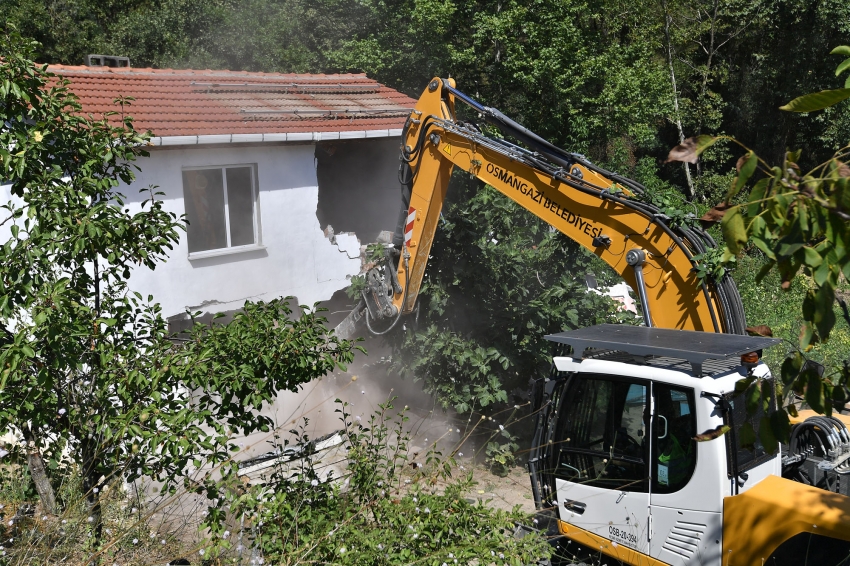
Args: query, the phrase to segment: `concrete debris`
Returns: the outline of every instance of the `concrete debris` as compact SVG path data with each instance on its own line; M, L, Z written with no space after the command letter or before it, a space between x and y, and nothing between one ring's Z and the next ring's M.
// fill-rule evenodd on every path
M335 243L341 252L346 253L350 259L356 259L361 257L361 247L360 242L356 235L350 231L346 233L342 233L335 235Z
M363 258L363 249L357 236L354 232L343 232L336 234L330 223L323 231L325 237L329 239L331 243L337 246L340 251L347 254L350 259L354 259Z

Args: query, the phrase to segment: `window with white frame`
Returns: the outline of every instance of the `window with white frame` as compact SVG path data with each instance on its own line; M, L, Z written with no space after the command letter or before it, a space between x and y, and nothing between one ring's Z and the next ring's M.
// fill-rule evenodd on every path
M236 251L241 247L256 246L260 243L259 225L257 211L256 170L254 165L236 165L229 166L183 169L183 189L186 214L189 255L215 250Z

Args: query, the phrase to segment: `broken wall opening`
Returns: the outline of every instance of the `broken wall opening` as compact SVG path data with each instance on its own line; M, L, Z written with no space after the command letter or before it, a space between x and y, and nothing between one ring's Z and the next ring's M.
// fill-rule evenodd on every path
M317 217L322 228L332 225L334 233L354 232L362 244L375 242L380 232L395 230L401 198L401 191L398 176L399 138L383 138L317 143L315 152L318 186L318 198Z

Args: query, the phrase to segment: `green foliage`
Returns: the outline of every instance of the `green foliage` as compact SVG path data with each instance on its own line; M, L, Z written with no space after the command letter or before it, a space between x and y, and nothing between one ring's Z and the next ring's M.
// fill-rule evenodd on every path
M794 112L811 112L824 109L834 105L850 97L850 77L849 75L843 89L826 90L809 94L796 98L787 104L779 109ZM846 70L850 69L850 56L836 67L835 75L838 76ZM832 50L831 54L850 55L850 46L840 46Z
M547 334L600 322L618 320L613 300L587 291L584 274L591 269L605 282L612 279L603 263L493 189L472 183L464 184L460 175L450 202L444 208L443 221L437 231L420 296L419 330L415 329L412 321L395 339L394 369L405 377L424 380L426 391L436 394L440 403L461 412L493 408L494 404L510 402L509 393L515 388L525 389L528 380L548 368L551 361L550 346L541 338Z
M723 235L730 252L736 255L749 240L770 260L761 272L762 276L775 267L785 285L802 269L813 277L814 286L803 301L804 326L800 344L803 349L817 341L827 339L836 321L832 309L842 272L850 273L850 252L846 249L850 236L847 231L845 207L850 205L850 171L841 160L850 155L850 148L839 152L830 160L804 175L796 162L800 155L788 153L782 167L762 168L763 177L753 187L746 203L729 209L723 219ZM746 182L747 172L742 168L731 195Z
M144 154L150 135L137 133L125 111L129 100L120 101L117 112L98 120L85 116L66 83L30 62L33 45L22 41L13 30L0 36L0 141L1 178L9 181L14 198L0 208L5 214L2 222L11 226L11 237L0 249L0 430L15 430L47 456L54 472L62 449L81 472L84 492L99 535L101 522L99 489L119 477L156 479L165 491L174 490L188 466L227 465L219 473L230 473L230 434L267 430L271 422L257 413L283 390L292 390L352 359L352 344L327 335L324 320L313 310L294 318L286 300L246 305L230 325L195 326L180 346L170 338L158 305L128 290L125 282L132 268L154 268L177 240L182 220L165 211L153 188L137 213L126 207L118 187L133 180L133 161ZM208 476L202 484L214 495L215 481Z
M758 171L757 180L741 203L725 210L721 224L727 258L739 255L750 241L766 259L755 278L757 284L774 270L778 273L781 288L790 289L794 280L802 273L806 276L807 284L800 298L802 321L798 339L799 349L782 366L782 391L793 391L817 412L831 414L834 405L843 406L850 372L850 364L834 365L825 372L817 371L812 364L802 363L803 354L829 338L839 318L836 308L837 301L849 326L850 316L845 302L836 296L850 274L850 233L847 228L850 205L850 168L846 163L850 155L850 146L845 146L825 162L804 173L800 165L801 151L786 152L780 166L770 166L749 149L738 161L738 173L726 196L725 203L732 202ZM762 440L767 445L774 445L787 434L786 408L782 408ZM700 154L708 145L688 140L670 152L670 160L688 160ZM815 101L826 101L823 96L797 99L783 109L793 111L804 107L814 109ZM765 395L754 391L753 398L765 400ZM839 99L824 102L827 106L839 103ZM845 54L850 48L838 48L837 52Z
M844 2L757 0L639 1L622 10L622 3L606 0L589 6L577 0L498 1L408 0L247 0L161 0L156 2L73 0L47 4L33 0L0 0L4 16L27 36L41 41L40 61L79 65L86 53L99 52L129 56L135 66L213 68L286 72L363 72L415 97L434 75L456 77L461 89L482 99L551 140L628 175L642 157L661 158L664 150L689 135L723 132L745 141L760 155L779 156L788 146L809 148L806 158L818 163L846 142L850 133L850 114L835 106L821 116L792 116L777 109L781 104L804 93L828 88L835 67L821 55L847 39L850 7ZM727 189L728 154L690 167L689 199L715 203ZM686 185L682 167L663 167L665 181ZM807 69L805 75L787 69Z
M774 336L783 340L785 344L764 350L764 360L769 365L774 376L779 376L787 352L797 344L803 323L801 305L813 283L810 277L800 273L783 290L780 274L774 269L757 281L758 274L768 262L766 257L756 249L749 248L738 260L732 272L742 298L748 322L753 325L765 325L771 328ZM850 325L840 322L833 328L828 341L812 344L810 350L801 354L807 359L830 368L841 368L850 348ZM848 292L847 284L843 281L836 292L840 296L846 296ZM836 317L841 319L842 311L839 304L834 304L833 310Z
M850 151L843 149L830 160L807 173L802 173L798 163L799 153L787 153L781 167L769 167L761 161L760 178L753 186L744 203L730 208L723 217L722 226L728 257L738 255L750 241L767 259L754 280L759 284L772 269L777 272L783 288L790 288L793 280L802 272L807 276L808 284L800 301L802 321L798 339L799 347L804 351L810 351L815 344L828 340L838 319L836 311L836 294L843 278L850 274L850 251L846 250L850 235L847 230L845 207L850 205L850 171L844 163ZM822 377L805 364L797 374L783 378L784 390L803 396L810 407L819 412L831 413L834 399L841 403L849 375L846 363L833 367ZM734 198L755 171L755 167L741 166L741 168L727 198ZM771 429L776 438L784 439L785 427ZM746 165L754 162L755 154L749 151Z
M362 292L366 287L366 277L363 275L356 275L351 277L349 286L345 290L347 296L353 300L358 300L360 297Z
M802 96L795 99L780 108L782 110L804 113L821 110L834 105L850 97L850 87L838 89L821 91Z
M307 457L292 467L280 465L270 474L266 483L231 495L230 510L233 517L241 517L254 534L251 541L261 552L268 563L286 565L325 563L344 565L385 565L462 563L496 557L499 563L518 565L531 563L550 554L549 546L543 538L535 535L519 539L512 536L515 524L530 520L516 510L509 512L494 509L481 501L472 504L463 496L474 485L471 474L464 473L458 478L451 478L456 469L452 459L443 460L436 451L418 456L409 454L410 437L403 424L407 421L404 410L394 414L392 403L383 403L367 422L352 418L345 403L338 410L346 439L347 468L341 478L325 478ZM223 535L224 525L211 523L215 542L210 551L229 563L227 552L235 543ZM299 446L310 443L302 429L291 431Z
M516 454L520 447L514 436L507 433L507 430L502 430L508 440L505 442L492 441L487 443L485 450L486 460L491 472L500 477L505 477L509 474L511 469L516 465Z
M360 271L367 271L377 266L382 273L385 269L386 265L384 244L370 243L367 247L365 256L368 263L366 264L365 269ZM361 296L362 291L366 289L367 283L366 275L359 274L351 277L349 286L345 290L347 296L353 300L359 300Z
M719 282L736 261L734 257L728 257L723 248L712 248L701 254L694 254L693 259L697 264L695 268L696 274L701 281L712 282Z

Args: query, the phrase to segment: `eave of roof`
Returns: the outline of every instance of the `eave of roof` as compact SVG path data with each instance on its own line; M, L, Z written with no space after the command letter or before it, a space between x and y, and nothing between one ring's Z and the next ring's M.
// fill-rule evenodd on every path
M141 131L150 130L155 136L153 145L164 146L256 142L306 142L333 139L359 139L400 135L402 127L414 104L414 100L361 74L318 75L238 72L229 71L120 68L51 65L48 70L68 79L85 112L96 116L120 109L113 102L116 98L129 96L135 99L126 112L133 116L135 127Z

